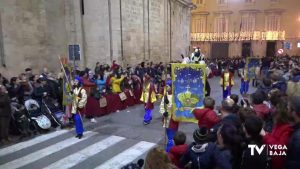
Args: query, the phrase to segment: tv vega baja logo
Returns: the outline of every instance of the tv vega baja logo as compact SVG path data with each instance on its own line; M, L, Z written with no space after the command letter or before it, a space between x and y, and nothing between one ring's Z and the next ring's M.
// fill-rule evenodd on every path
M251 156L254 156L255 150L260 156L265 149L266 149L266 151L267 155L272 156L286 156L287 150L287 149L286 145L266 145L258 146L253 144L249 144L251 145L248 145L248 149L249 147L251 151Z

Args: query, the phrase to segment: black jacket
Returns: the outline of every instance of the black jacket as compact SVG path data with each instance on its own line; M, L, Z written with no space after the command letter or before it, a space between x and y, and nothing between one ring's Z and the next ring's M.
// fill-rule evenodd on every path
M299 169L300 165L300 123L298 123L293 127L294 129L294 131L291 136L287 147L287 154L286 165L286 169Z
M189 147L187 152L183 156L180 161L181 165L184 166L191 161L192 165L191 169L212 169L217 166L220 169L230 169L232 168L229 157L225 154L227 153L222 153L215 143L209 142L210 143L200 144L192 143Z
M9 118L11 114L10 99L8 95L8 94L0 92L0 117L2 117Z

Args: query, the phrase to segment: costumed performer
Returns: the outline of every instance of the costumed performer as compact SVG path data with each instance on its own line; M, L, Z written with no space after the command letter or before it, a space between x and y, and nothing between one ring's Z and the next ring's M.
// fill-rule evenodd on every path
M147 72L144 76L144 81L142 94L140 100L141 101L144 103L145 112L144 117L144 125L149 125L152 119L152 114L151 116L152 111L154 108L154 103L157 99L156 98L155 88L153 83L151 81L151 77L150 77Z
M222 88L223 94L223 99L224 99L231 95L231 89L234 84L233 75L232 73L228 71L228 69L227 67L221 76L220 83L220 84Z
M249 82L248 71L248 67L246 67L242 69L240 73L241 77L241 84L240 91L241 95L247 94L247 93L249 89Z
M82 138L84 129L83 128L83 124L81 114L87 102L87 94L85 90L85 89L82 88L82 82L81 78L77 76L74 80L73 96L72 108L71 112L74 120L76 131L76 138L80 139Z
M166 152L169 152L172 146L174 146L174 142L173 139L175 134L178 129L179 123L178 121L173 120L172 113L173 113L172 102L173 95L172 92L172 83L171 79L169 79L166 81L166 85L163 98L162 99L160 107L160 112L163 116L163 128L165 128L167 136L168 141L167 142L166 148Z

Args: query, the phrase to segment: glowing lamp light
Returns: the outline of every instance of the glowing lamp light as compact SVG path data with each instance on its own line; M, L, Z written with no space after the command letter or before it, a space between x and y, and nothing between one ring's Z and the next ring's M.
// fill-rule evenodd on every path
M278 49L277 53L278 51L278 54L283 54L284 50L282 49Z

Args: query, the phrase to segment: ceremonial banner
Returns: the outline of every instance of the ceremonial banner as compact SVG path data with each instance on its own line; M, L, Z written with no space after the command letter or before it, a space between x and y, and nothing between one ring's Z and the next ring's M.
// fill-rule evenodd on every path
M248 78L250 79L254 79L256 75L256 67L260 67L260 58L255 58L249 57L248 59L247 57L246 68L248 72Z
M173 109L173 119L184 122L193 122L197 123L197 121L192 113L193 109L203 107L203 100L205 96L205 91L206 65L194 64L172 64L171 69L172 67L172 88L174 97L172 101Z

